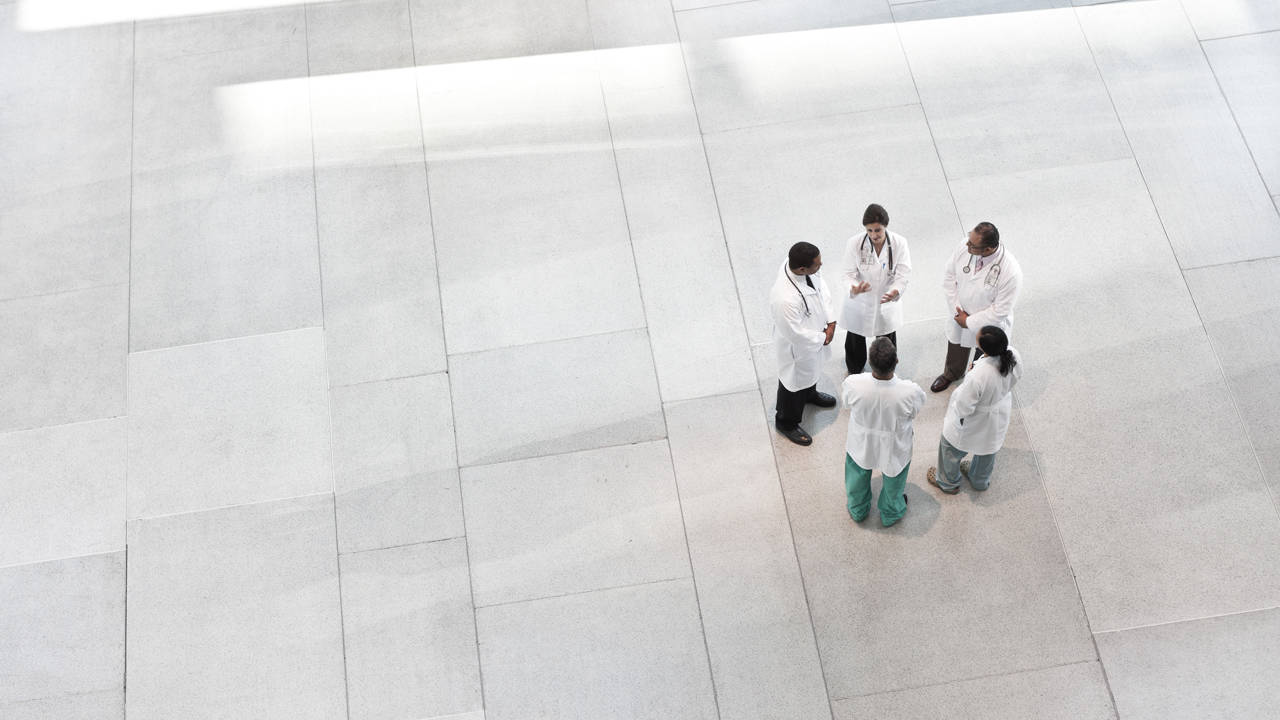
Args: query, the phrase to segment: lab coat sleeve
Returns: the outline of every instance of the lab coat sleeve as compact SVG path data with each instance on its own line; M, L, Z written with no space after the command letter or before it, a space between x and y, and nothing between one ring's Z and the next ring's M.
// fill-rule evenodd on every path
M942 286L945 294L948 306L948 316L953 315L958 304L958 289L956 279L956 264L957 255L954 253L948 260L945 266Z
M817 353L824 344L826 339L826 332L804 329L803 324L803 308L791 303L779 303L774 310L774 321L779 333L801 353Z
M951 402L954 404L957 415L961 420L970 416L976 411L982 388L980 379L971 373L954 392Z
M843 279L844 285L839 297L847 297L852 286L862 281L858 263L859 257L858 247L859 243L855 238L851 237L847 242L844 258L844 264Z
M909 399L909 405L910 405L908 417L914 419L923 408L926 402L926 396L923 390L917 384L914 389Z
M909 283L912 270L909 246L905 239L899 238L900 243L895 249L895 269L894 282L888 292L897 290L901 297Z
M986 325L995 325L1005 328L1009 327L1009 319L1020 290L1022 280L1020 268L999 286L994 300L990 306L968 316L966 323L968 328L976 332Z

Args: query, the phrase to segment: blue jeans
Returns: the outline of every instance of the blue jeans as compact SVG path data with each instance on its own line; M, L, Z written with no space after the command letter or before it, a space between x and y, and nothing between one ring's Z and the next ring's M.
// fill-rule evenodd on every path
M860 466L846 453L845 478L847 497L847 508L850 515L855 521L861 522L869 512L872 494L870 484L873 471ZM898 522L905 513L907 506L904 496L904 489L910 466L909 462L899 474L893 476L883 475L883 486L877 502L882 523L886 528Z
M960 462L968 453L953 447L943 435L940 439L938 454L938 467L941 475L936 478L940 487L947 490L957 489L961 483ZM974 455L969 468L968 479L974 490L982 491L988 488L994 465L995 454Z

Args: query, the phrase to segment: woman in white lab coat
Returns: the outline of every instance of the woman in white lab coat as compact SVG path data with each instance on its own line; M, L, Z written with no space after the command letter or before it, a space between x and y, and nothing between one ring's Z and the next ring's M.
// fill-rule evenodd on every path
M988 488L996 453L1002 446L1010 421L1012 405L1011 391L1022 375L1019 352L1009 346L1006 334L999 326L989 325L981 328L976 340L984 355L976 361L960 385L951 396L945 417L938 455L939 476L936 468L929 468L926 479L945 493L954 494L959 491L962 474L966 476L974 490L982 491ZM962 459L971 452L974 456L971 463L963 463Z
M874 337L887 337L896 345L896 331L903 323L900 299L910 280L911 262L907 240L901 236L888 231L889 216L882 206L871 203L863 213L864 232L848 239L844 259L844 289L840 325L845 331L845 360L848 373L853 374L862 372L867 358L867 341Z

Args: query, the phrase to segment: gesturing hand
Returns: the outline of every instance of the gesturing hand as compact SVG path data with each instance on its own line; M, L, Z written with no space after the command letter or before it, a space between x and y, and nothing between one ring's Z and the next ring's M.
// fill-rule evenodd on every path
M891 302L897 300L901 293L896 289L890 292L883 295L881 299L881 303L886 303Z
M970 315L961 308L956 306L956 313L954 317L955 322L962 327L967 328L967 319Z

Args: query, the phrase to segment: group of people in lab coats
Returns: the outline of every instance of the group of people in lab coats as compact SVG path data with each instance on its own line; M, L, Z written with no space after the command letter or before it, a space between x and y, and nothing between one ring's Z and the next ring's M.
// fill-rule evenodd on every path
M781 268L770 297L779 370L775 426L781 434L799 445L810 445L813 439L800 425L806 404L834 408L838 399L817 390L817 383L838 327L845 331L845 362L849 375L842 384L842 398L850 413L846 449L845 475L848 513L858 523L870 513L872 471L879 469L884 478L877 505L883 526L898 522L907 510L906 486L913 446L913 420L925 405L926 395L917 384L894 374L898 361L897 334L903 323L901 300L911 280L912 262L906 238L888 230L889 216L883 207L872 203L863 214L863 231L847 240L839 314L819 271L823 263L819 249L806 241L794 244ZM997 227L984 221L970 231L965 243L953 252L942 271L950 321L946 323L947 350L942 373L929 386L937 394L960 382L950 398L938 450L938 465L927 470L926 479L942 493L956 494L966 477L974 490L986 490L1011 417L1011 390L1021 376L1020 356L1008 341L1023 273L1016 260L1001 243Z

